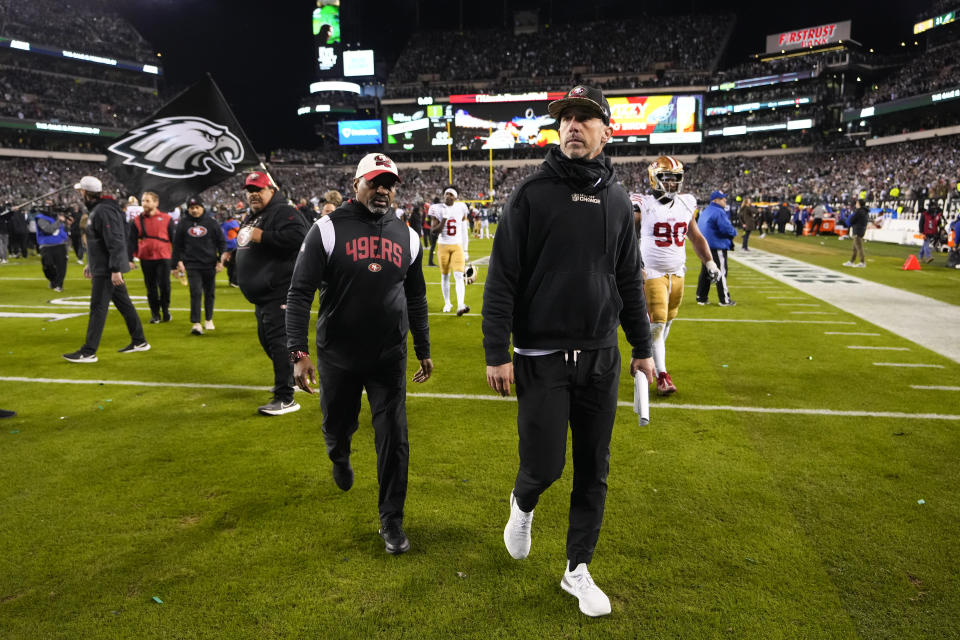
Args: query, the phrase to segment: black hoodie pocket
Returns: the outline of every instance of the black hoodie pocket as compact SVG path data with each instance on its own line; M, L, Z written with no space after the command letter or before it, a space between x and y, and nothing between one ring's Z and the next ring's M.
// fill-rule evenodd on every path
M529 297L527 332L530 337L545 338L593 338L603 336L616 327L622 304L613 274L598 272L550 272L545 275Z

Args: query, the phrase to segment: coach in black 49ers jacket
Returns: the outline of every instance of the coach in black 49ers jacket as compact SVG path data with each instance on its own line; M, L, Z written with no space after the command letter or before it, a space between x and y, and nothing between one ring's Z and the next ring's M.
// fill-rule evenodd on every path
M373 153L360 160L354 182L356 196L311 226L297 260L287 299L287 333L296 384L311 393L310 383L319 380L323 417L322 428L336 483L344 492L353 485L353 471L349 461L351 438L357 430L362 391L365 387L371 408L378 466L380 531L389 554L405 553L411 546L402 528L407 483L408 445L405 405L406 344L408 328L413 334L414 347L420 366L412 381L426 382L434 368L430 358L426 294L418 236L392 214L396 185L400 181L395 164L383 154ZM323 291L317 326L317 370L307 354L310 311L316 289Z

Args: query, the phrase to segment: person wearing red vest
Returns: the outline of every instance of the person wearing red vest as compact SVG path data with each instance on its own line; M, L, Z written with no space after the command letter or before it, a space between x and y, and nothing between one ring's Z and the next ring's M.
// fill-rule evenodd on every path
M132 257L138 257L143 272L151 316L150 323L168 322L172 319L169 312L170 298L170 279L172 248L175 227L175 223L170 215L158 210L159 199L156 193L148 191L143 193L141 200L143 212L134 218L130 227L131 268L134 268Z

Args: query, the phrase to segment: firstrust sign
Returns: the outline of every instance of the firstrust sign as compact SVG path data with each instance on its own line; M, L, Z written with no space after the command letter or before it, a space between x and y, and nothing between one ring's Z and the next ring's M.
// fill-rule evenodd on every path
M766 52L770 53L811 47L815 47L850 39L851 21L848 20L774 34L767 35Z

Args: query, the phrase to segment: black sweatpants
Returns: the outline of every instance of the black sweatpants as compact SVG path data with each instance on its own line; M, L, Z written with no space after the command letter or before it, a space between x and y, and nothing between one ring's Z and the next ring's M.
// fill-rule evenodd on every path
M402 524L407 487L409 448L405 404L406 394L406 353L402 358L366 372L353 372L326 364L322 355L318 355L317 371L323 417L322 428L329 458L335 462L346 462L349 458L352 438L358 427L358 418L361 406L362 390L366 390L371 411L377 457L377 468L379 487L378 506L381 525Z
M59 245L42 245L40 251L42 268L44 275L50 283L51 288L57 287L62 288L67 270L67 255L68 249L67 244L61 244Z
M188 267L186 268L190 294L190 323L201 323L201 294L203 299L204 315L204 320L212 320L214 311L216 267Z
M236 271L236 249L229 251L230 256L229 260L224 264L227 272L229 285L230 284L238 287L238 283Z
M71 236L71 241L74 252L77 260L83 260L85 253L85 247L83 244L83 236L82 232Z
M171 289L170 276L170 259L158 259L156 260L141 260L140 265L143 273L149 305L153 316L158 316L162 313L169 313Z
M565 463L568 422L572 438L573 476L566 550L571 567L591 561L602 524L609 468L609 448L617 407L617 392L620 370L620 354L616 347L590 351L558 353L541 356L514 355L514 369L518 402L519 468L513 492L522 511L533 511L541 494L561 476Z
M140 344L146 342L141 322L131 301L125 284L118 286L113 285L110 276L93 276L90 299L90 312L85 343L81 350L84 354L91 354L96 353L100 342L111 300L124 318L131 340L135 344Z
M286 304L284 298L264 304L255 304L255 313L257 321L258 336L261 346L273 363L274 379L273 393L274 398L286 402L292 401L294 396L293 377L293 365L290 360L286 334L285 313Z
M727 253L727 249L718 249L710 248L713 260L716 263L722 274L720 279L716 284L719 302L726 303L730 301L729 287L727 281L728 266ZM698 302L707 302L709 297L710 283L711 285L709 274L705 266L701 266L701 270L699 275L696 294L696 298Z

